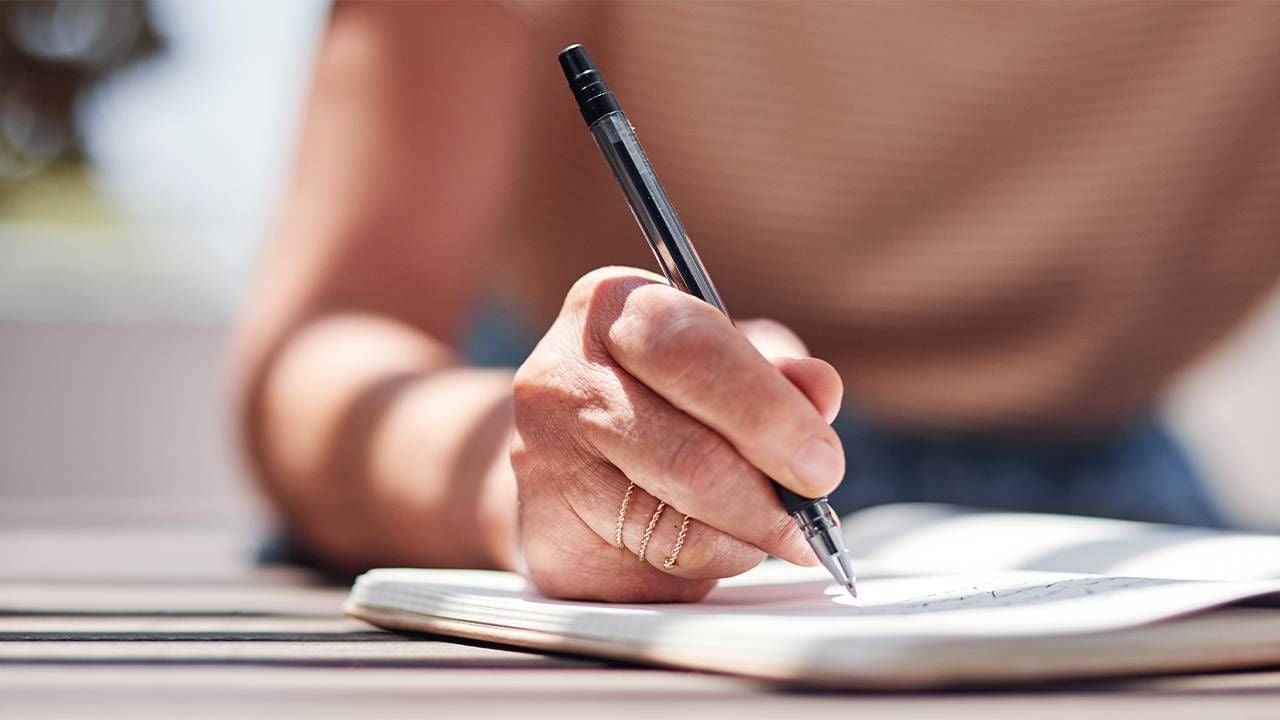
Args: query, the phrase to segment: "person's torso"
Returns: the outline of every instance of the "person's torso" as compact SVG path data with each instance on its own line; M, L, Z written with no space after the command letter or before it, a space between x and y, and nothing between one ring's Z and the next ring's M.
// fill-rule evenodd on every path
M502 226L504 300L535 328L548 324L572 280L594 266L617 264L657 267L579 116L554 59L561 46L581 41L594 57L627 112L731 312L738 317L768 316L787 323L842 373L851 406L876 418L905 424L963 428L1072 429L1112 424L1146 407L1179 366L1233 326L1280 272L1280 6L1171 4L644 3L511 5L536 38L529 117L519 119L526 141Z

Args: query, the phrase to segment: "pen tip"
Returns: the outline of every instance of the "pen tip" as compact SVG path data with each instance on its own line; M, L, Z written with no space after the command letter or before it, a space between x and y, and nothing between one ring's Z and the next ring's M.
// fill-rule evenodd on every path
M851 596L856 599L858 595L855 583L851 579L846 586L846 588Z

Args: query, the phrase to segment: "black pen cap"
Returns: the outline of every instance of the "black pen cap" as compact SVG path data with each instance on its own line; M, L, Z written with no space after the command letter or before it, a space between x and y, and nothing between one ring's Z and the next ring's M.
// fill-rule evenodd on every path
M581 44L573 44L562 50L557 57L586 124L590 126L607 114L620 110L620 105Z

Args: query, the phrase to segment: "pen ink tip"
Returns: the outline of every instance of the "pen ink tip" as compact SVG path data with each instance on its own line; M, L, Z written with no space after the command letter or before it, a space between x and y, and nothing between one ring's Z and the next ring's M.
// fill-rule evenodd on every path
M856 599L858 595L855 583L851 581L847 584L846 588L851 596Z

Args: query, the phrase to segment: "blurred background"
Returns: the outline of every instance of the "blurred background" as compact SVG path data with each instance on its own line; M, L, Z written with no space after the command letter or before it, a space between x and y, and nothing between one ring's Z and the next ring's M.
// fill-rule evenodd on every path
M315 0L186 2L0 2L0 525L82 514L89 524L97 517L182 518L195 523L257 523L258 514L235 460L225 408L224 355L227 333L242 288L287 177L312 57L328 8Z
M224 352L237 301L286 183L314 52L328 7L314 0L194 2L177 0L142 2L0 2L0 525L58 520L89 524L135 520L258 527L264 518L236 460L225 402ZM1241 331L1182 378L1164 410L1191 447L1229 516L1246 527L1280 530L1280 294L1274 294Z

